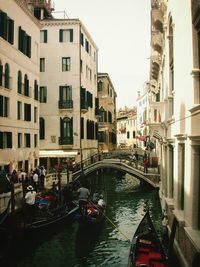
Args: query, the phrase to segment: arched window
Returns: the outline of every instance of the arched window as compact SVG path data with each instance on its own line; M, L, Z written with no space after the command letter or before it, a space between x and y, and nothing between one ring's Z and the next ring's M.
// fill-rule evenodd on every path
M8 90L10 85L9 82L9 66L6 62L5 67L5 83L4 84L5 88L8 88Z
M45 138L45 122L44 118L41 117L40 120L40 140L46 139Z
M22 92L22 75L21 71L18 71L18 86L17 84L18 88L17 86L18 90L18 93L21 94Z
M98 91L102 91L103 89L103 83L104 82L100 81L98 83Z
M25 96L29 96L29 82L27 74L25 74L24 79L24 94Z
M3 74L3 66L0 60L0 86L2 86Z
M66 117L64 119L60 118L60 144L62 145L73 144L73 118L69 119L71 118Z
M38 100L39 95L38 88L38 84L36 79L34 82L34 99L37 100Z

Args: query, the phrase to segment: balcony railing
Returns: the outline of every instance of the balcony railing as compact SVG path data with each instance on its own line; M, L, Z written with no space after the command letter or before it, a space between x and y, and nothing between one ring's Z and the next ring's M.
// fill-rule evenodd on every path
M73 137L71 136L69 137L59 137L59 145L73 145Z
M58 105L59 109L72 109L73 107L73 100L59 100Z

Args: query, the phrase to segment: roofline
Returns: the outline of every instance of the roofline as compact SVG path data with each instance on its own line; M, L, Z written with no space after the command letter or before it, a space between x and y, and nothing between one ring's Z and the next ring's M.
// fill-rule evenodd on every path
M27 5L26 1L22 0L14 0L14 1L26 14L27 15L28 15L33 22L34 22L41 30L42 26L40 22L28 8Z
M51 18L49 19L45 19L41 21L41 23L43 26L48 25L54 24L56 25L73 24L77 24L81 26L90 39L90 41L93 45L97 51L99 50L97 46L93 40L91 36L88 31L84 25L80 20L76 18L70 19L61 19L55 18Z
M107 77L109 81L112 86L113 89L116 96L117 98L117 94L112 82L110 78L108 73L98 72L97 75L99 79L101 77L99 76L106 77Z

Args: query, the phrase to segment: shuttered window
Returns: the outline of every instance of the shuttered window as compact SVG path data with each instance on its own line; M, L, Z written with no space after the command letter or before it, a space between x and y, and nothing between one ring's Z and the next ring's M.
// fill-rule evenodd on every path
M12 132L0 132L0 149L11 148L12 148Z
M29 82L28 77L25 73L24 80L24 94L25 96L29 96Z
M24 54L30 58L31 58L31 37L23 30L22 29L20 25L18 32L18 49Z
M19 95L20 94L22 94L22 75L21 71L18 71L18 83L17 86Z
M31 121L31 104L26 104L25 102L24 107L24 121Z
M0 35L3 39L7 40L10 44L13 44L14 42L14 21L10 18L8 17L6 13L0 10Z
M84 139L84 119L85 118L81 117L81 139Z
M47 101L47 87L40 87L40 102L42 103L46 103Z
M40 43L47 43L48 38L47 31L48 30L41 30L40 33Z
M45 122L44 118L40 118L40 140L44 140L45 138Z
M4 96L0 95L0 117L8 117L9 98Z
M73 42L73 29L60 29L59 32L59 42Z

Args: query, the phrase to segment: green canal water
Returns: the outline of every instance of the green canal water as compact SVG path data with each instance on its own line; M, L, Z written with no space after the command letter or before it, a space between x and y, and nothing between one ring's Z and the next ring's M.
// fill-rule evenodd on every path
M7 262L5 266L30 267L88 267L86 266L94 267L98 266L107 267L123 267L127 266L130 243L128 239L132 239L134 232L144 213L144 209L148 206L155 226L160 236L162 236L162 228L161 219L162 215L157 191L155 190L140 188L136 179L127 175L120 181L116 180L114 171L110 170L103 174L104 178L107 195L107 206L106 215L110 220L106 219L101 228L96 231L92 231L85 232L79 229L77 222L70 222L50 231L45 231L37 235L28 237L17 244L11 251L12 258ZM178 267L178 264L172 266Z

